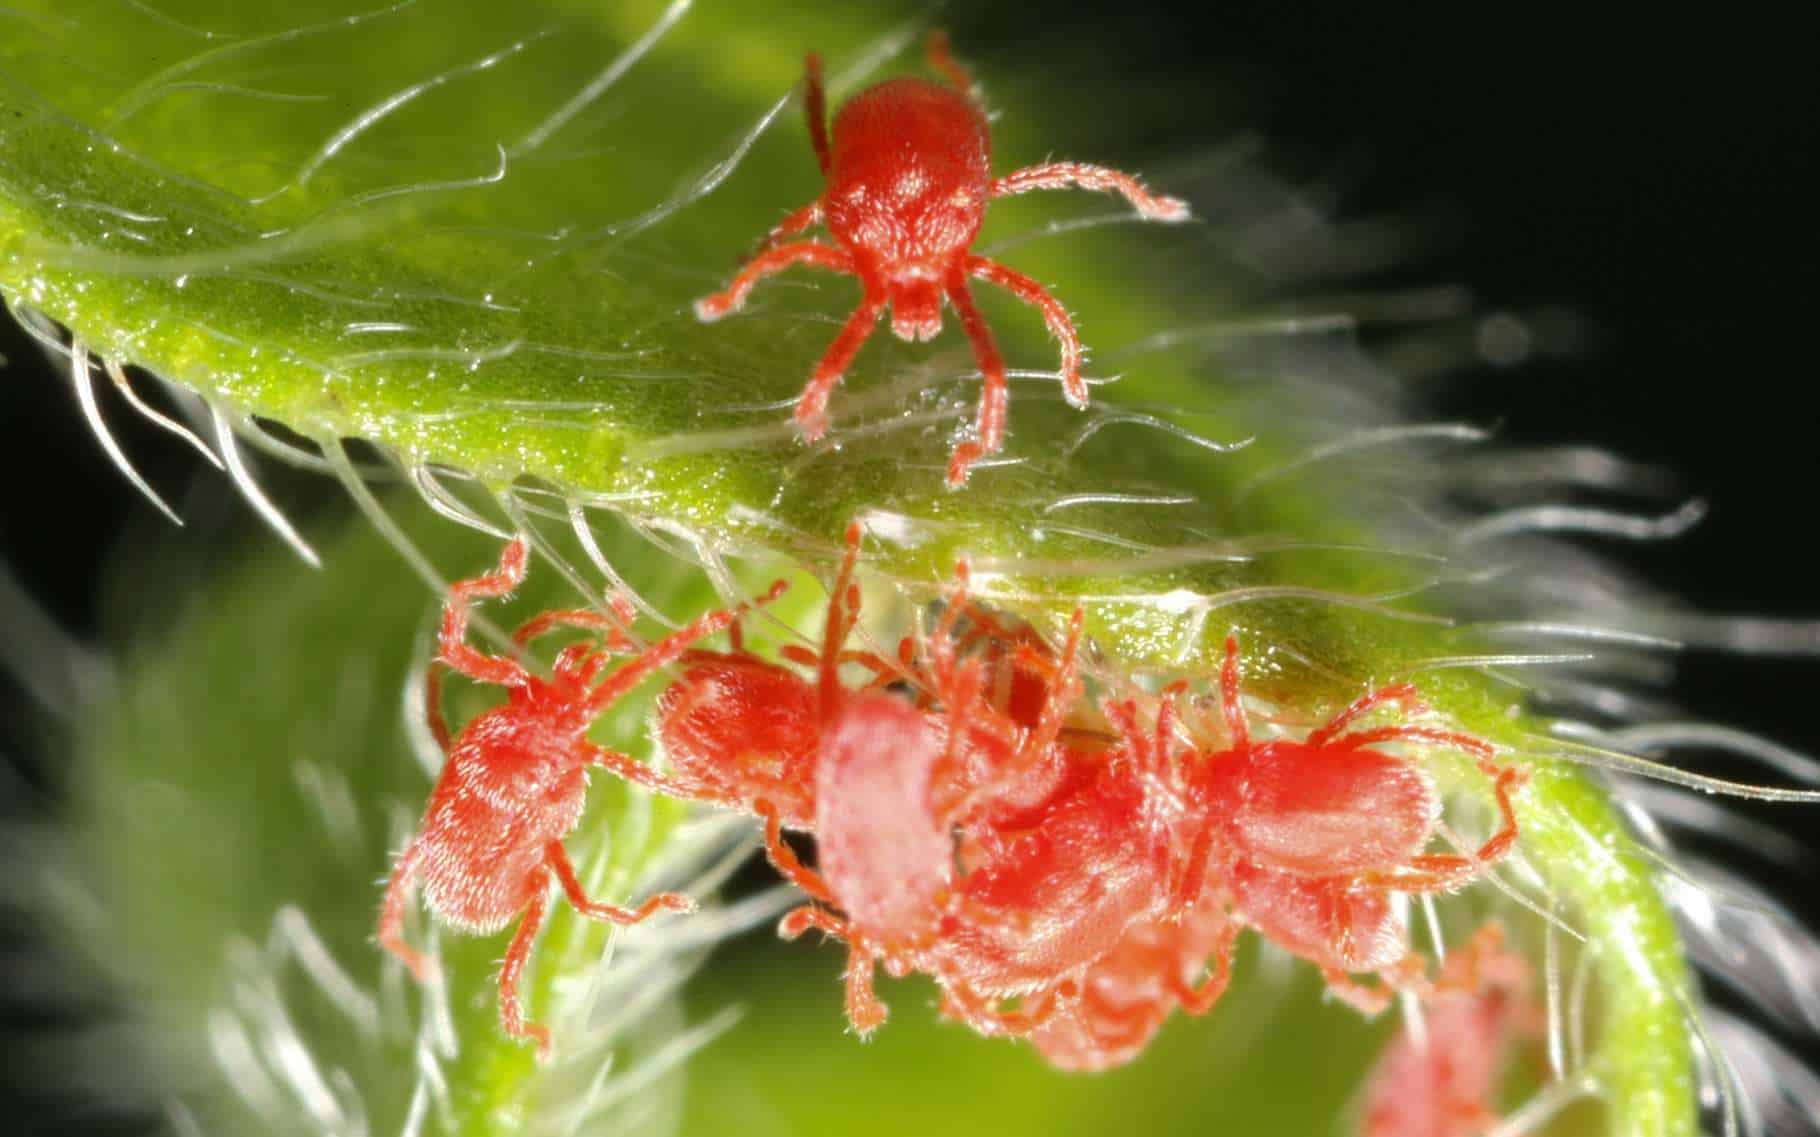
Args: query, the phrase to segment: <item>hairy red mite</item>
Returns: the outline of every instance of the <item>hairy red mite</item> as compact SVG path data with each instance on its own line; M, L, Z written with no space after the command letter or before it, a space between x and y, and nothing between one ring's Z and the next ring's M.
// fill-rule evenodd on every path
M1498 1120L1491 1106L1511 1044L1539 1029L1540 1010L1532 1004L1533 975L1528 962L1505 947L1502 927L1494 922L1483 926L1463 951L1449 955L1434 993L1422 1002L1423 1029L1419 1037L1407 1029L1397 1035L1377 1061L1366 1083L1360 1137L1479 1137L1495 1127Z
M1511 797L1524 781L1522 770L1496 764L1493 745L1466 733L1404 723L1355 731L1353 724L1379 706L1394 704L1410 715L1426 711L1413 686L1396 684L1368 693L1301 740L1251 741L1240 696L1237 640L1229 637L1221 677L1222 710L1231 746L1192 757L1185 793L1190 824L1177 885L1178 902L1186 905L1211 888L1229 899L1238 918L1276 944L1319 965L1333 992L1369 1015L1384 1009L1391 991L1355 982L1349 974L1376 972L1390 988L1424 989L1423 966L1408 950L1405 929L1391 902L1393 894L1450 891L1479 876L1509 852L1519 834ZM1372 747L1397 741L1465 751L1493 783L1501 827L1470 855L1424 853L1441 817L1438 795L1420 766Z
M829 396L888 306L894 333L906 341L930 340L941 330L943 301L952 306L972 345L983 386L972 439L956 446L946 477L951 488L963 485L974 462L1003 448L1009 397L1004 360L969 288L970 277L998 285L1038 309L1061 348L1061 378L1065 399L1078 409L1087 406L1090 393L1080 373L1082 347L1068 312L1035 280L970 251L990 200L1037 190L1075 187L1120 194L1146 219L1174 222L1189 218L1185 202L1151 193L1133 176L1104 167L1072 162L1047 162L994 179L990 172L988 123L970 75L950 56L946 34L937 31L928 38L928 64L952 85L900 77L865 89L842 106L834 118L830 143L819 57L811 53L805 63L804 101L812 143L826 186L821 198L789 214L766 238L759 252L723 291L695 303L700 320L715 321L742 307L748 294L763 279L800 263L859 277L862 299L815 369L798 403L794 416L806 441L816 441L826 432ZM781 240L824 222L835 243Z
M416 835L398 857L386 890L378 930L379 942L424 981L431 975L431 962L403 940L403 913L412 881L421 879L426 905L445 923L473 934L494 933L519 920L498 979L501 1020L507 1035L536 1042L540 1057L549 1054L549 1029L525 1020L518 994L518 983L546 913L548 888L554 878L577 911L592 918L630 925L660 910L689 911L693 901L673 893L656 894L632 909L589 899L561 843L583 808L589 766L600 766L634 783L649 784L657 775L641 762L588 741L587 730L614 702L659 669L682 658L692 643L734 624L740 611L714 611L637 653L621 628L630 624L630 606L617 604L618 619L588 610L549 611L525 623L513 637L518 648L552 629L573 628L600 633L601 645L575 644L557 654L551 679L540 678L515 659L484 654L465 643L469 605L474 599L506 597L526 577L527 545L521 536L505 545L496 571L451 585L439 635L439 655L428 676L429 724L447 758ZM508 689L508 701L476 717L452 740L440 716L440 667ZM614 654L636 655L598 683L594 682Z

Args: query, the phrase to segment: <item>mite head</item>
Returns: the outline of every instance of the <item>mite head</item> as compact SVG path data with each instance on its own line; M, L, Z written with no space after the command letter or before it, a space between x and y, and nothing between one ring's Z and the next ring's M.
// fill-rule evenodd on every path
M902 341L913 342L932 340L940 332L942 324L941 306L942 298L938 283L930 272L917 265L914 270L891 275L888 287L892 317L892 330Z

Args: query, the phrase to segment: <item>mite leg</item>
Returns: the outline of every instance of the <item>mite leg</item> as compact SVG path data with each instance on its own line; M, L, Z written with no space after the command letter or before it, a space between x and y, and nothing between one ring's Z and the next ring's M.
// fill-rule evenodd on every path
M825 179L831 168L831 161L826 119L825 98L821 59L817 53L809 53L805 59L805 70L803 82L803 102L812 145L817 158L819 168Z
M1533 973L1527 959L1507 949L1505 932L1501 924L1494 920L1481 926L1462 950L1449 956L1441 976L1436 985L1436 994L1482 995L1494 988L1526 996L1533 981Z
M863 1039L884 1023L888 1014L888 1007L876 997L874 986L874 958L869 951L854 946L850 951L848 965L843 977L845 984L845 1006L851 1027Z
M525 538L518 535L503 548L497 569L492 573L456 582L450 588L439 636L439 653L441 661L460 673L479 681L514 687L526 685L529 673L515 660L485 655L465 643L471 600L503 597L512 592L525 578L528 550Z
M553 673L559 677L581 684L590 684L611 655L632 652L642 646L629 633L637 616L629 600L616 594L607 599L613 613L607 614L591 609L569 609L546 611L525 622L513 634L513 643L522 650L536 639L550 632L566 628L580 629L601 633L601 648L597 652L584 643L571 645L563 649L553 663Z
M945 987L941 1011L945 1016L959 1020L983 1037L1026 1037L1052 1019L1063 1005L1062 992L1066 992L1071 999L1076 987L1070 980L1025 996L1023 1006L1014 1011L1001 1010L995 1003L962 984Z
M1384 884L1399 891L1416 892L1446 891L1458 887L1487 870L1510 851L1518 837L1518 825L1514 812L1513 792L1526 781L1525 773L1515 768L1493 769L1494 787L1501 816L1501 827L1471 855L1443 854L1420 855L1409 859L1409 872L1383 875L1379 880Z
M1378 971L1379 983L1372 985L1362 984L1337 968L1323 967L1322 972L1329 989L1339 998L1370 1018L1387 1009L1396 991L1406 991L1424 998L1432 992L1432 986L1426 977L1425 966L1419 957L1407 954L1403 959Z
M803 905L787 913L780 920L779 933L784 939L793 940L812 929L841 940L848 940L851 929L846 921L825 909L812 905Z
M540 636L561 628L572 628L601 632L609 651L625 651L634 647L628 633L636 619L636 612L627 597L614 595L607 598L612 614L603 613L593 609L567 609L547 611L525 622L513 634L513 643L522 649Z
M821 657L818 661L818 698L820 712L824 720L831 718L843 694L838 677L838 667L843 646L859 613L860 593L853 579L863 540L863 527L856 521L849 523L844 536L845 550L838 572L830 589ZM870 319L865 330L870 331Z
M1249 746L1248 721L1241 701L1239 663L1240 652L1236 637L1229 635L1225 645L1225 655L1222 665L1220 677L1222 714L1230 737L1230 746L1236 750Z
M1172 992L1187 1015L1203 1015L1214 1006L1226 990L1230 979L1232 956L1237 937L1242 927L1235 921L1228 925L1213 951L1208 975L1200 984L1191 986L1181 979L1180 974L1173 969L1168 973L1167 982Z
M654 643L635 658L617 670L590 693L586 708L591 718L603 712L614 702L658 670L682 658L694 643L729 627L743 615L750 605L741 605L735 609L711 611ZM769 603L784 592L785 583L779 580L756 603Z
M451 747L451 735L442 712L442 674L444 666L439 660L431 659L425 671L425 710L426 726L446 759Z
M1389 703L1397 704L1406 714L1418 714L1426 709L1414 687L1409 684L1397 684L1375 690L1356 700L1322 726L1310 733L1304 744L1317 747L1338 736L1360 717L1376 707Z
M585 642L571 644L563 648L552 661L552 674L563 681L584 685L590 684L613 655L631 652L639 646L625 631L631 625L592 610L575 609L545 612L522 625L513 635L514 642L523 648L532 640L559 628L579 628L601 633L601 642L598 648Z
M764 279L799 264L806 264L844 273L853 272L853 263L846 252L836 247L812 241L805 241L780 246L764 252L745 265L724 291L696 301L694 307L697 317L703 322L714 322L741 308L752 289Z
M1494 760L1496 748L1486 740L1466 733L1435 728L1407 725L1392 725L1367 731L1351 732L1337 741L1353 749L1387 741L1406 741L1441 747L1449 747L1469 753L1487 774L1494 776L1500 771Z
M961 824L979 803L990 798L990 792L999 782L975 786L965 794L955 795L954 786L966 783L964 742L974 737L976 729L987 730L999 725L997 714L989 718L974 715L975 709L982 701L984 678L982 660L972 656L945 676L938 670L936 695L945 707L944 750L929 772L928 783L936 812L944 825ZM1015 745L1017 740L1007 729L993 731L1007 747Z
M428 983L435 975L435 967L432 961L408 945L403 936L403 919L405 903L421 857L421 847L414 839L398 858L388 882L382 905L378 936L381 946L404 963L420 983Z
M813 899L825 903L834 904L833 893L822 876L802 863L791 848L783 841L781 818L775 807L768 801L761 799L754 803L754 809L765 822L765 842L767 859L779 873Z
M824 909L806 904L786 914L779 923L779 936L792 941L811 928L830 936L847 941L849 946L848 964L844 974L846 1011L851 1026L863 1039L886 1020L888 1009L876 996L873 986L875 954L861 938L854 936L848 923Z
M1168 865L1163 874L1170 896L1169 905L1176 914L1183 914L1201 899L1212 857L1218 818L1206 816L1193 826L1187 845L1186 855ZM1139 729L1131 702L1119 703L1108 700L1101 704L1104 711L1120 732L1133 753L1144 759L1144 766L1151 771L1167 772L1169 765L1166 755L1148 755L1153 742ZM1222 671L1222 684L1227 687L1229 725L1236 719L1238 732L1244 729L1243 713L1236 703L1236 641L1229 637L1227 659ZM1237 733L1233 750L1238 751L1246 745L1244 733Z
M884 306L882 298L875 297L869 289L813 372L811 379L799 398L794 417L806 441L814 442L825 434L827 426L826 406L832 392L870 334Z
M535 1041L539 1060L548 1059L550 1052L550 1033L547 1027L525 1021L518 993L518 985L547 908L546 877L539 870L531 883L532 895L510 944L499 977L499 1002L503 1029L511 1038Z
M1150 1004L1139 1003L1117 1010L1095 1007L1090 1014L1092 1041L1088 1044L1093 1055L1101 1060L1144 1045L1159 1027L1158 1008Z
M1179 724L1178 702L1189 690L1189 682L1184 679L1169 683L1160 691L1152 755L1156 763L1155 773L1165 774L1171 766L1174 753L1175 732Z
M1143 831L1132 835L1134 841L1148 834L1152 845L1152 861L1165 886L1173 913L1181 914L1199 900L1212 852L1216 818L1208 817L1195 826L1186 856L1177 858L1164 795L1152 792L1146 794ZM1174 717L1169 700L1183 688L1173 683L1163 691L1164 701L1154 736L1141 729L1136 717L1136 702L1107 700L1101 702L1102 711L1120 734L1146 779L1167 784L1180 781L1174 774L1170 743Z
M976 83L971 74L952 56L949 36L944 29L931 30L927 43L927 59L930 67L945 78L958 90L978 103L979 95Z
M994 180L991 185L991 196L995 198L1020 194L1036 190L1078 188L1099 192L1112 192L1122 195L1143 218L1150 220L1172 222L1187 221L1190 215L1187 203L1178 199L1152 193L1134 176L1109 168L1083 163L1062 161L1041 164L1018 170Z
M898 682L915 683L915 677L906 665L879 656L871 652L848 650L837 653L836 662L838 666L851 663L863 666L872 672L874 677L864 690L874 690ZM780 645L776 650L779 656L788 661L810 669L819 669L824 661L822 655L801 645Z
M952 454L946 481L951 489L966 484L969 468L980 458L997 452L1002 448L1008 410L1009 390L1003 359L988 326L975 304L964 277L957 273L947 284L948 294L972 346L977 366L982 375L983 387L977 414L974 439L961 443Z
M760 256L779 246L784 239L802 232L823 221L822 203L819 199L790 213L767 233L747 260Z
M1083 351L1075 326L1065 308L1045 289L1033 279L983 257L969 256L966 263L967 271L973 276L1004 288L1023 301L1039 309L1051 334L1060 343L1062 384L1065 400L1076 409L1087 407L1089 400L1089 391L1080 373Z
M555 676L565 681L583 685L591 684L612 657L607 649L596 649L585 643L570 644L560 651L553 661L552 670Z
M553 840L545 845L546 863L555 873L565 894L577 912L590 918L625 925L638 923L660 911L691 912L697 907L691 898L675 893L658 893L649 897L635 909L594 901L587 896L561 843Z
M1381 985L1370 985L1359 983L1343 972L1334 968L1323 968L1322 973L1329 989L1335 996L1368 1017L1375 1017L1388 1007L1393 997L1389 989Z
M582 743L587 761L605 768L617 777L647 790L680 800L700 800L709 797L708 788L697 782L668 776L625 754L590 743Z
M965 559L955 564L955 584L947 599L945 608L933 631L927 638L925 649L929 659L929 671L943 690L943 699L953 701L946 692L955 680L957 652L966 646L965 642L957 644L954 633L961 617L973 609L969 599L970 579L970 566Z
M1076 675L1078 648L1083 629L1084 609L1078 604L1070 618L1068 631L1054 674L1048 677L1048 686L1042 712L1015 765L1018 774L1035 767L1059 735L1068 711L1079 690Z

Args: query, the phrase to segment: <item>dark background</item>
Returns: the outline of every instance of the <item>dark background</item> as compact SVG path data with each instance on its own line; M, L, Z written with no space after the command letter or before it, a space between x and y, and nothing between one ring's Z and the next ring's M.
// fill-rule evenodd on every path
M1289 5L1213 3L1027 4L956 13L957 38L975 54L1031 54L1084 42L1103 58L1088 84L1162 71L1220 98L1216 143L1241 127L1262 133L1286 169L1317 176L1345 158L1354 188L1338 207L1344 215L1397 213L1432 219L1435 239L1417 259L1373 282L1468 284L1486 310L1566 306L1594 330L1583 353L1470 373L1442 399L1445 412L1499 423L1509 439L1594 444L1674 469L1713 506L1708 521L1672 545L1618 551L1650 579L1705 609L1820 618L1820 585L1810 550L1820 472L1815 353L1820 348L1814 160L1820 89L1805 41L1790 27L1736 5L1682 21L1651 5L1646 19L1544 6ZM0 554L28 589L78 636L94 636L96 570L130 518L144 523L151 510L115 474L78 417L71 392L12 323L0 318L0 486ZM1820 752L1820 664L1734 660L1693 654L1675 694L1695 716L1729 722ZM196 461L124 413L109 416L125 446L155 485L180 488ZM15 689L0 679L0 762L16 762L29 741ZM1811 864L1779 871L1783 893L1818 916ZM1820 809L1784 806L1759 813L1813 843Z

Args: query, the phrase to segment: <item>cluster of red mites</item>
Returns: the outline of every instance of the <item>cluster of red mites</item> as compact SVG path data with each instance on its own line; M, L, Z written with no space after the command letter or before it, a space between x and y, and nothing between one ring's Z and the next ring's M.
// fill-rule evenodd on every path
M894 657L848 647L859 610L857 524L832 591L821 650L787 647L775 663L744 648L737 611L717 611L642 649L627 635L630 613L546 612L518 630L518 645L558 626L584 629L600 638L563 649L546 680L512 659L485 656L464 643L469 599L503 595L524 578L524 541L508 544L497 572L453 586L445 617L438 663L511 690L508 702L477 717L451 742L431 698L432 725L450 756L417 836L399 858L383 908L380 941L422 975L427 966L400 938L405 888L421 878L429 906L447 922L474 932L496 931L522 915L499 981L506 1031L548 1045L548 1032L523 1020L516 990L554 878L582 914L625 924L688 901L666 893L627 910L588 899L560 845L577 818L590 764L652 791L762 817L770 859L810 900L783 919L784 936L815 929L847 942L846 1013L862 1035L886 1018L872 987L878 964L895 977L921 971L940 985L943 1012L984 1034L1026 1037L1055 1066L1092 1071L1133 1059L1174 1009L1205 1013L1225 989L1235 938L1246 927L1320 967L1334 993L1369 1013L1382 1009L1396 991L1433 994L1425 963L1411 952L1396 895L1458 889L1506 854L1518 835L1511 800L1523 777L1480 738L1415 722L1426 710L1407 684L1374 690L1299 739L1255 740L1240 688L1238 644L1229 638L1213 716L1179 683L1158 694L1087 699L1079 670L1083 614L1077 609L1059 649L971 601L964 566L931 634L903 641ZM1469 755L1489 779L1502 823L1476 850L1429 853L1441 817L1438 793L1420 764L1379 748L1388 744L1446 748ZM679 672L659 698L656 731L667 773L587 741L588 726L617 698L672 664ZM782 838L785 828L815 835L817 866L803 865ZM721 629L733 636L728 652L694 646ZM1386 726L1367 723L1383 707L1401 712ZM629 660L601 677L615 655Z

